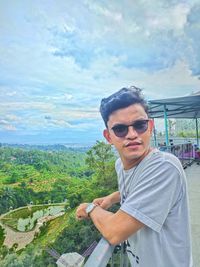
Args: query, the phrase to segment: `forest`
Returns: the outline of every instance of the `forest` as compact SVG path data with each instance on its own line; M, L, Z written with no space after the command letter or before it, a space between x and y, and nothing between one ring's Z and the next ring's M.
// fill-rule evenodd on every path
M48 252L48 248L52 248L57 251L60 255L69 252L77 252L81 254L88 248L93 241L97 241L101 238L98 232L89 220L80 222L76 221L74 214L77 206L83 202L91 202L93 199L110 193L117 189L117 179L114 166L116 155L111 146L103 142L97 141L95 145L88 149L72 149L68 148L62 149L52 149L51 147L44 149L29 147L12 147L4 145L0 145L0 222L6 223L10 226L17 225L17 221L18 217L22 217L27 209L33 218L33 214L29 210L38 207L45 206L56 205L56 203L61 203L66 211L60 216L56 217L52 220L45 222L40 229L35 235L33 241L28 244L23 248L19 249L18 244L14 244L11 248L5 245L6 232L0 223L0 266L9 267L28 267L56 266L56 259L51 256ZM25 206L24 210L20 208Z

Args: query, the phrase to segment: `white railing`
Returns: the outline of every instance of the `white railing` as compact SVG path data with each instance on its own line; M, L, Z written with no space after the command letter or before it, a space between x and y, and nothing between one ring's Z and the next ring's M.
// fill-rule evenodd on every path
M178 157L182 164L184 168L191 165L195 158L195 149L192 143L188 143L184 144L178 144L174 145L172 144L169 146L162 146L158 147L161 151L165 151L173 154L177 157Z
M119 245L115 247L110 245L104 238L102 238L97 245L85 264L84 267L106 267L107 265L111 267L117 266L115 265L114 264L114 257L117 252L120 251L120 256L118 264L119 267L128 267L129 265L128 257L125 249L126 245L124 244Z

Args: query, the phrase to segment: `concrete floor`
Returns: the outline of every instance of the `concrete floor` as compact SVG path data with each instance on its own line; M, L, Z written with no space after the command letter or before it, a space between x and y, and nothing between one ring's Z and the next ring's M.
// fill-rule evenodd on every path
M185 171L187 176L188 186L189 197L190 207L191 221L192 239L193 259L194 263L194 267L200 267L200 165L197 165L197 163L193 163L190 167L186 168Z

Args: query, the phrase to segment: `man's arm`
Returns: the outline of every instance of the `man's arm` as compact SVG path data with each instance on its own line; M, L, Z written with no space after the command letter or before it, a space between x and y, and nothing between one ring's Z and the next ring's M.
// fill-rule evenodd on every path
M103 209L99 206L96 206L92 211L89 216L92 220L96 227L105 238L106 239L107 239L110 244L115 245L120 243L136 232L145 225L133 217L124 212L125 211L120 210L115 213L110 212ZM88 216L85 210L88 204L86 203L82 203L78 208L76 214L77 219L79 219L79 220L88 218Z

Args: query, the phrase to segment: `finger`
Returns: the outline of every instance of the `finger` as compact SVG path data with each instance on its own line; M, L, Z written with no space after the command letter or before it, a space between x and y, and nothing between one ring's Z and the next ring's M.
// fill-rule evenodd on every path
M92 202L95 204L100 205L102 203L103 199L96 199Z
M78 215L76 217L77 221L78 219L79 221L84 219L82 216Z
M94 203L100 202L99 201L98 197L97 199L94 199L93 202Z

